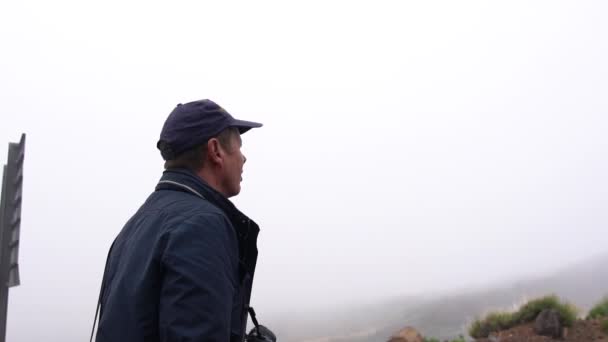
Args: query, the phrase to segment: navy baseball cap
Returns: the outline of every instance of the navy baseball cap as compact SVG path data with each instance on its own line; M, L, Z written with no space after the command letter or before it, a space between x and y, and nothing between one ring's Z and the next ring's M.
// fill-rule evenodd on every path
M184 104L178 104L174 110L170 113L163 126L157 146L164 160L169 160L173 159L183 152L207 141L229 127L235 127L242 134L253 128L262 127L261 123L234 119L225 109L209 99L205 99Z

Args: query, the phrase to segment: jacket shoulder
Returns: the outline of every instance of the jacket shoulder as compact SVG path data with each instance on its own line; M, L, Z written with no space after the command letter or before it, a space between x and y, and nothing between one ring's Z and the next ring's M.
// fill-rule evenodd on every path
M225 213L206 199L202 199L194 195L180 191L162 190L158 190L151 194L146 202L142 207L143 210L148 210L159 211L167 215L171 215L176 217L187 218L199 215L217 215L226 217Z

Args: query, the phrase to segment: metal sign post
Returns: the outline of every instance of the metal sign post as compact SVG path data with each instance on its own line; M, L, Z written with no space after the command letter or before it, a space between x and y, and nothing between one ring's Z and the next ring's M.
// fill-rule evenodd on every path
M23 134L19 143L9 143L9 147L7 163L3 168L3 175L1 200L0 205L0 342L5 342L8 304L8 293L10 287L18 286L20 282L18 258L20 233L21 217L23 174L23 168L25 148L25 134Z

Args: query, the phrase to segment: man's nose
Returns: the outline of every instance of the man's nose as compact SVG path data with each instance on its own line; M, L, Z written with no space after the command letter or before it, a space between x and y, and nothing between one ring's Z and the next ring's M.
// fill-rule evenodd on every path
M244 154L243 156L243 162L244 164L247 160L247 158Z

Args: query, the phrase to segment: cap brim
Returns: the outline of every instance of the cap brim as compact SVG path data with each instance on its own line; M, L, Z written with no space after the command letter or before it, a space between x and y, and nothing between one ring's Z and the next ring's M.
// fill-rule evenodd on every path
M261 123L254 122L242 120L239 120L235 119L231 125L231 126L236 127L238 128L240 133L242 134L248 131L253 128L258 128L263 126L263 124Z

